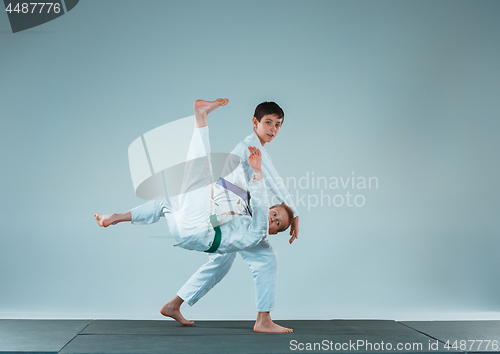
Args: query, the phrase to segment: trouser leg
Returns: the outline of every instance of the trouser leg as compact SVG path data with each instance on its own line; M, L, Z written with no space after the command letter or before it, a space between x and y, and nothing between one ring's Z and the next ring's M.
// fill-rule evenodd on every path
M209 221L208 223L210 212L210 189L212 180L210 169L210 162L209 158L210 152L208 127L194 129L185 167L183 181L180 194L178 200L178 209L175 215L177 222L177 227L181 237L192 235L203 232L211 228Z
M278 264L277 255L271 244L266 239L255 246L238 252L249 266L252 271L254 279L257 311L260 312L268 312L273 310L275 305L276 288L278 271Z
M278 268L277 254L271 244L266 239L254 247L238 252L251 269L254 277L257 311L262 312L268 312L274 310L275 302ZM235 259L236 252L222 254L213 254L209 255L209 261L201 267L198 270L184 285L176 294L191 306L193 305L219 282L220 282L230 269Z
M220 282L230 269L235 259L236 253L227 253L225 254L210 254L208 262L199 268L197 272L189 279L177 293L178 296L191 306L193 305L219 282Z
M210 187L211 183L210 162L208 158L210 153L208 127L194 129L186 161L181 192L178 199L178 204L174 211L168 197L164 200L153 200L131 210L133 224L149 224L157 222L161 216L165 216L171 233L175 236L178 242L182 241L183 237L205 232L212 229L212 227L209 222L210 208Z
M200 187L211 185L210 160L209 161L210 149L208 127L194 129L189 149L188 148L187 159L185 166L178 211L184 222L191 224L195 223L208 213L209 200L210 196L209 191L203 194ZM149 224L157 222L162 215L166 212L171 211L171 204L168 197L164 200L153 200L146 203L131 210L133 224Z
M144 204L131 209L131 214L132 218L131 223L134 224L139 225L156 223L159 220L163 213L163 209L168 204L166 200L153 200L147 202Z

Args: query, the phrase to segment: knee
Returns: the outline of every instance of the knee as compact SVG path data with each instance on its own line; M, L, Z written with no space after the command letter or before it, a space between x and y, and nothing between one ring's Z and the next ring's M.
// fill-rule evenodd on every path
M220 267L231 266L234 261L235 257L235 253L228 253L224 254L217 254L209 255L209 262L206 263L211 267L220 268Z

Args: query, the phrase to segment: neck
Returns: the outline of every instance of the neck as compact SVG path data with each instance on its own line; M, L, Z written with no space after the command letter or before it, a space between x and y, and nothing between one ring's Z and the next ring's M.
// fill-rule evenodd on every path
M259 136L255 131L255 128L254 131L255 134L258 138L263 148L263 146L264 146L266 142L262 140Z

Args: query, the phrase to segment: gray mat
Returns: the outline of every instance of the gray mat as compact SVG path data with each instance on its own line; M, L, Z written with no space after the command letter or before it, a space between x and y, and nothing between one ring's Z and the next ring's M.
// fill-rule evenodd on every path
M228 335L239 334L254 334L253 329L254 321L195 321L195 325L187 327L181 326L177 322L168 320L149 321L95 320L81 334L145 334L168 335L208 335L224 333ZM289 320L279 321L275 322L286 327L293 328L296 334L311 334L315 335L332 334L367 334L374 335L378 334L401 335L406 335L415 333L415 331L397 322L389 320Z
M498 339L500 335L500 321L436 322L399 322L384 320L340 320L276 321L281 325L293 328L295 333L287 334L265 334L252 332L254 321L196 321L194 327L184 327L173 321L75 320L0 320L0 352L19 353L23 352L38 353L68 353L78 354L117 353L290 353L294 352L321 353L406 353L410 352L427 353L442 353L487 351L484 346L476 350L448 349L443 345L447 339L472 340ZM490 344L489 352L493 349Z
M315 335L330 334L340 335L345 334L383 335L407 335L414 334L415 331L393 320L307 320L285 320L283 321L275 321L279 324L286 327L293 328L297 334L313 334Z
M196 321L193 327L183 327L173 321L133 321L99 320L91 323L83 332L67 345L61 353L153 353L286 353L295 352L348 353L393 352L446 353L455 352L443 348L442 343L438 343L425 335L394 321L376 320L343 320L275 321L280 324L295 329L293 334L262 334L253 332L254 321ZM397 350L398 344L402 345L401 350Z
M137 334L152 335L167 335L178 336L187 335L191 336L196 335L208 335L224 333L228 335L237 334L244 334L253 333L253 329L254 321L195 321L195 325L191 326L183 326L172 320L163 320L149 321L135 320L131 321L123 320L95 320L81 333L84 335L90 335L99 334L106 335L110 334L121 335Z
M466 352L500 352L500 321L403 321L401 323L420 332L424 333L445 343L448 341L452 347L455 343L459 348L461 343ZM488 342L490 341L487 349Z
M422 335L399 336L347 335L326 336L285 334L276 335L272 334L238 335L228 335L220 334L207 336L173 336L151 335L80 335L67 345L61 353L68 354L101 353L148 353L152 354L159 353L289 353L293 352L324 353L361 353L380 352L384 353L395 352L397 344L410 345L409 350L402 350L397 352L440 353L449 353L454 351L444 350L441 344L437 350L429 350L429 339ZM307 350L307 343L311 345L313 350ZM361 340L363 345L355 346ZM381 344L386 350L379 349ZM338 342L338 351L334 348ZM420 343L419 347L410 347ZM388 342L393 346L388 349ZM316 349L313 343L317 343Z
M44 353L57 353L73 338L91 322L90 320L12 320L0 319L0 352L21 352Z

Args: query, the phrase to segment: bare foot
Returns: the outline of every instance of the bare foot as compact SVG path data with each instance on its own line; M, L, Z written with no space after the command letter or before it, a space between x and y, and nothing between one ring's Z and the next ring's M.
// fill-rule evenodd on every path
M265 325L258 325L257 322L254 326L254 332L269 333L292 333L293 329L280 326L271 321L271 322Z
M107 227L113 223L111 219L112 219L112 215L103 215L96 213L94 215L95 219L99 226L103 227Z
M230 101L227 99L220 98L214 101L196 100L194 104L194 108L197 125L199 128L203 127L207 125L207 115L218 107L228 105L226 104Z
M107 215L95 213L94 215L95 219L99 226L103 227L107 227L110 225L115 225L121 222L131 221L132 216L130 211L126 212L117 214L107 214Z
M174 299L165 304L161 309L160 312L162 315L173 318L175 320L184 326L192 325L195 323L192 321L190 321L184 318L180 311L180 306L175 303Z
M294 329L283 327L274 323L271 318L269 312L258 312L257 319L254 326L254 332L269 333L292 333Z

